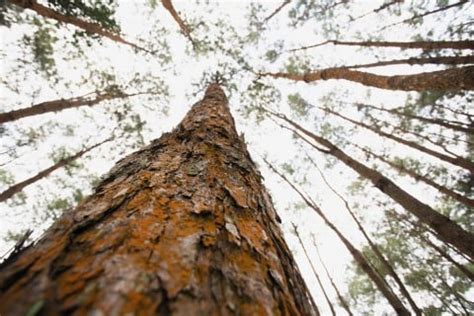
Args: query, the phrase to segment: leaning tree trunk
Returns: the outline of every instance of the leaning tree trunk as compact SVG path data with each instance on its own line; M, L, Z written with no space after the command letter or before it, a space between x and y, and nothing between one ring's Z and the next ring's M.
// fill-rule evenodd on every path
M217 84L211 84L207 90L204 99L194 106L176 129L122 160L114 167L90 196L73 211L60 218L38 243L3 263L0 269L0 315L25 315L31 311L45 315L73 314L78 315L187 315L191 312L195 315L315 315L317 311L277 223L278 219L269 196L261 182L261 177L236 131L227 103L226 95Z

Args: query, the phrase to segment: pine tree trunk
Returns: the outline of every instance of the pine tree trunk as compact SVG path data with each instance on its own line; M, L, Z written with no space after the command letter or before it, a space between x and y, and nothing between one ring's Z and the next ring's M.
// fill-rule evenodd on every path
M46 315L70 314L111 315L317 315L316 307L310 303L309 293L277 224L278 219L269 196L262 184L260 176L235 128L224 93L217 84L211 84L207 90L203 100L195 104L177 128L119 162L104 179L93 194L73 211L62 216L39 242L3 264L0 271L0 315L24 315L28 312L37 310Z
M89 33L96 34L110 39L118 43L124 44L132 47L136 49L151 53L150 51L126 40L119 35L112 32L104 28L100 25L96 23L92 23L82 19L72 16L64 15L41 4L40 4L35 0L7 0L10 2L20 7L34 11L39 15L45 18L50 18L62 23L69 24L73 25L84 30Z
M401 75L387 76L352 70L345 68L330 68L304 74L280 73L260 73L259 76L269 76L275 78L283 78L296 81L312 82L321 80L340 79L359 83L367 86L376 87L381 89L409 91L440 91L463 90L474 90L474 66L467 66L463 67L409 75Z
M295 122L289 119L284 115L263 109L268 113L277 117L285 121L297 130L327 149L323 150L310 142L300 134L295 132L297 136L305 140L317 150L321 150L330 155L336 158L355 171L362 177L372 182L374 186L397 202L408 211L414 215L422 222L427 225L436 232L441 240L452 245L460 251L472 259L474 258L474 234L465 230L455 222L440 213L437 212L428 205L423 203L410 194L399 187L392 181L374 169L370 168L351 157L329 141L317 135L310 132Z
M92 99L89 97L84 96L67 99L61 99L42 102L29 107L2 113L0 113L0 124L31 116L60 111L71 108L75 108L83 106L92 106L106 100L129 97L144 93L127 94L121 93L104 92L98 94Z
M45 178L55 171L82 157L87 153L103 144L112 140L112 137L101 142L89 147L82 150L68 157L61 159L49 167L39 172L35 175L21 182L17 183L0 193L0 202L3 202L8 199L20 192L26 187L36 182Z

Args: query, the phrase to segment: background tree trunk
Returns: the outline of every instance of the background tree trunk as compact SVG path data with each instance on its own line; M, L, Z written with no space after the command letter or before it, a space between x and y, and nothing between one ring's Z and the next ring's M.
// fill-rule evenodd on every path
M218 85L211 84L203 100L195 104L176 129L122 160L110 171L93 194L74 210L60 218L38 243L2 264L0 268L0 315L24 315L32 311L46 315L81 314L124 315L130 313L137 315L189 315L190 311L195 315L317 315L316 307L311 304L310 295L277 224L278 219L269 196L262 184L260 176L235 128L224 93Z

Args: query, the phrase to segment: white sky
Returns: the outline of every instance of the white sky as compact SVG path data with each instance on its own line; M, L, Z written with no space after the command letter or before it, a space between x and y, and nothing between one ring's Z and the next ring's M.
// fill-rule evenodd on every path
M191 84L200 82L205 70L219 71L219 63L228 59L218 54L196 60L188 56L189 45L185 37L178 32L176 23L160 5L151 13L143 1L121 0L116 15L125 37L132 41L148 31L163 28L169 33L162 35L168 42L173 59L172 65L162 67L158 61L106 40L88 50L87 55L93 67L113 71L120 80L126 80L135 72L142 74L149 72L163 80L170 88L170 100L156 99L151 101L138 97L129 100L132 108L143 116L147 122L146 143L177 125L187 111L203 95ZM267 120L256 126L254 120L243 117L239 110L243 106L237 94L230 98L231 109L236 121L238 130L244 133L252 156L259 164L278 211L285 224L283 228L289 244L295 254L299 266L324 316L329 311L296 238L289 233L289 222L296 222L333 302L337 306L337 300L320 266L309 237L311 233L315 234L322 254L331 274L342 291L346 292L347 268L350 257L339 241L310 210L303 210L296 213L287 207L299 198L260 162L258 154L266 154L275 163L296 161L297 149L287 131L280 130ZM34 150L27 148L21 158L4 167L14 174L17 181L28 177L51 164L48 154L54 148L64 145L74 151L108 136L107 131L112 131L106 106L100 105L94 107L68 110L25 119L11 124L20 127L32 127L37 129L51 121L57 121L61 124ZM81 95L93 90L93 83L77 84L84 72L83 62L69 59L75 48L57 45L55 54L58 71L75 88L68 88L60 84L48 89L43 79L29 69L25 70L26 78L19 95L0 85L0 111L23 107L42 101ZM333 92L341 99L383 105L388 108L403 105L408 93L381 90L343 81L331 81L314 84L293 83L282 80L268 80L282 93L281 104L267 106L287 112L286 95L298 92L309 102L316 103L319 98ZM282 56L274 65L262 60L266 50L278 41L284 41L286 49L317 43L324 40L320 31L310 23L296 29L287 27L289 5L271 20L257 48L247 47L245 51L249 61L257 70L278 71L288 56ZM42 210L30 207L36 199L64 193L52 179L66 178L64 171L59 171L49 179L37 183L24 190L29 197L26 207L14 207L4 204L0 205L0 237L4 237L9 230L15 231L35 226L36 237L51 221L42 224L38 219ZM192 4L187 1L174 1L175 7L186 20L201 20L203 16L208 24L220 17L230 24L242 35L246 33L248 1L220 1L216 4ZM306 175L313 186L307 190L321 205L329 218L358 246L364 241L339 200L323 184L316 171L306 169ZM327 46L309 51L305 57L311 60L313 67L370 62L378 59L366 50L344 47ZM2 61L0 73L4 78L10 75L22 53L16 42L25 33L29 32L28 28L15 25L10 28L0 27ZM99 175L106 173L123 154L122 149L129 153L133 150L115 142L94 151L84 162L87 171ZM407 11L401 16L384 16L382 20L373 14L350 25L350 29L341 30L344 39L366 38L380 27L413 15ZM356 178L355 174L340 165L325 170L326 175L339 192L346 196L346 188ZM397 155L421 155L401 146L386 142L368 132L361 132L351 141L361 141L375 150L384 148L388 143ZM398 177L397 182L424 202L433 203L433 190ZM411 73L432 70L438 67L396 67L375 68L369 71L386 74ZM379 35L391 40L409 40L413 32L402 26L390 29ZM357 16L380 6L383 1L355 1L352 13ZM378 51L380 60L417 55L417 51L401 53L396 49L386 49ZM383 211L374 207L360 214L369 223L377 222ZM265 10L260 16L265 17L283 1L260 1ZM467 17L472 10L472 4L465 8L470 12L452 12L446 21L457 21ZM246 72L236 83L240 92L244 93L246 86L254 77ZM67 123L77 127L76 136L66 137L60 132ZM325 164L324 156L309 150L321 167ZM79 186L85 186L86 180L78 176L68 180ZM0 253L4 253L11 245L0 240ZM60 35L69 36L71 27L59 29ZM357 117L356 110L348 108L344 115ZM165 104L169 107L169 115L165 116L159 112ZM382 301L377 312L391 311ZM108 102L108 108L122 106L121 102ZM0 138L3 146L11 144L12 139ZM426 19L425 25L432 27L435 19ZM369 204L374 197L368 195L363 202ZM216 29L211 29L207 35L216 36ZM37 89L39 94L33 99L30 94ZM307 121L304 125L311 129L313 124ZM21 79L22 71L12 77ZM147 37L148 42L162 39ZM434 30L444 30L443 24ZM207 34L198 31L197 37Z

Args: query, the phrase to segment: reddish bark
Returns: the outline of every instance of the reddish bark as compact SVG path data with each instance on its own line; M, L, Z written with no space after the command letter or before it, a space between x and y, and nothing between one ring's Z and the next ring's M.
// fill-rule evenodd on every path
M236 131L225 94L216 83L208 87L204 99L194 105L179 125L171 132L118 162L92 194L74 210L64 215L45 233L44 238L0 269L0 314L5 315L24 315L34 307L43 315L85 314L110 315L187 315L191 312L196 315L316 315L316 307L312 306L309 293L278 226L278 217L272 205L271 199L261 182L261 177Z

